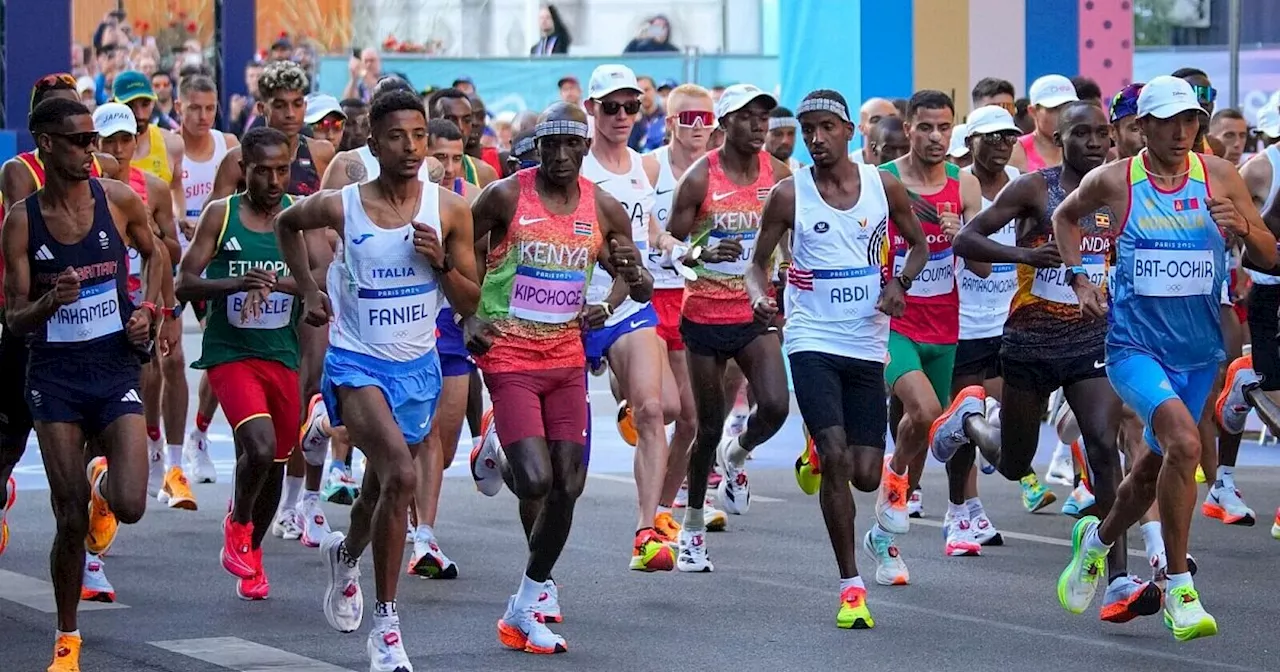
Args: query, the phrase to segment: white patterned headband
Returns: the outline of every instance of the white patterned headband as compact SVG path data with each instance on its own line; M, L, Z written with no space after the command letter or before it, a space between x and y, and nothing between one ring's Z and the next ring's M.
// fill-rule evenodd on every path
M824 111L833 113L846 122L852 123L848 114L846 106L838 101L818 97L805 99L797 108L796 115L798 117L806 113L818 111Z
M773 117L769 119L769 123L768 130L772 131L781 128L799 128L799 121L794 117L788 117Z
M570 120L548 120L539 123L535 126L534 137L538 139L549 136L560 135L576 136L586 139L590 137L587 123Z

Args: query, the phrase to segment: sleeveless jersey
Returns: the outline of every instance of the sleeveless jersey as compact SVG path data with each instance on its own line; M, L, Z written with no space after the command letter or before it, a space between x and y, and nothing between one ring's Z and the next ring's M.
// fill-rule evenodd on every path
M309 147L309 142L305 136L300 136L298 149L290 168L290 179L285 193L297 196L307 196L319 190L321 177L316 170Z
M358 157L365 167L367 177L365 181L370 181L376 179L380 176L381 168L377 160L367 145L359 148L356 151ZM429 169L424 161L419 171L419 179L428 184L431 184ZM459 195L463 195L461 191L458 191Z
M1263 153L1272 168L1272 176L1267 198L1259 211L1266 212L1274 203L1280 190L1280 147L1274 144L1267 147ZM1265 285L1280 285L1280 275L1274 275L1264 270L1260 270L1254 265L1246 254L1243 260L1243 264L1254 283Z
M1224 359L1225 354L1219 318L1221 289L1227 274L1225 258L1226 233L1215 224L1209 214L1210 187L1208 170L1199 154L1189 154L1190 171L1179 188L1168 192L1155 185L1145 169L1146 150L1129 160L1129 210L1116 241L1116 269L1111 293L1107 342L1108 355L1114 362L1134 353L1149 354L1167 368L1176 371L1196 369Z
M165 142L165 132L154 124L149 124L147 133L150 144L147 155L133 158L132 164L143 171L156 176L167 184L171 181L173 176Z
M688 282L683 296L682 317L698 324L742 324L754 321L754 312L745 288L744 274L753 256L760 228L763 204L775 182L770 153L758 152L758 176L752 184L744 185L735 184L725 173L721 161L721 150L707 153L708 181L706 194L698 209L692 240L694 244L709 248L725 238L737 238L743 250L737 259L715 263L703 263L694 267L696 279Z
M1016 264L1002 263L993 263L990 276L982 279L966 269L965 260L957 258L957 267L960 304L959 311L959 339L964 340L998 337L1002 334L1006 317L1017 285ZM991 240L1007 246L1016 246L1016 220L1007 223L998 231L990 236ZM1016 168L1005 166L1005 172L1011 182L1020 175ZM982 210L987 209L993 202L982 196ZM972 172L970 168L964 168L968 172Z
M659 148L650 153L656 160L659 166L659 175L655 186L654 217L660 230L667 231L673 200L673 192L678 181L670 165L670 147L668 145ZM651 249L646 257L646 267L652 275L655 289L682 289L685 283L684 278L669 264L664 266L661 262L663 256L660 250Z
M464 170L464 178L466 181L478 186L478 175L474 160L468 155L464 154L462 158L462 162Z
M1018 285L1005 323L1002 354L1022 362L1091 355L1103 347L1107 328L1105 320L1088 318L1081 313L1074 290L1066 283L1066 266L1040 269L1021 264L1017 268ZM1082 261L1093 283L1100 287L1105 286L1108 266L1111 261L1114 217L1110 208L1102 208L1080 219ZM1061 183L1062 165L1040 170L1047 184L1045 213L1038 221L1020 224L1017 235L1017 246L1024 248L1034 248L1053 240L1052 214L1067 195Z
M787 354L809 351L826 353L879 363L885 361L890 318L875 307L880 295L884 256L872 233L885 228L889 212L887 199L878 167L871 165L857 165L862 187L857 203L851 209L839 210L825 202L815 184L811 169L803 169L794 175L795 193L795 214L792 244L792 265L788 273L785 294L787 310L786 337L783 344Z
M579 316L590 277L603 241L597 222L593 182L582 176L578 180L580 192L578 206L572 214L556 215L547 210L537 193L535 179L538 168L527 168L516 173L521 195L504 239L492 244L486 259L486 273L482 285L478 315L498 327L505 335L496 338L490 351L475 361L487 373L585 367L585 356Z
M959 298L955 277L955 260L950 239L942 233L939 213L950 207L950 212L960 214L963 210L958 167L948 162L945 166L947 183L935 194L923 195L907 190L916 216L928 241L929 257L925 267L915 279L905 298L906 305L903 316L891 319L891 329L920 344L956 344L959 337ZM900 274L910 248L890 219L888 226L892 255L891 272L885 281ZM897 164L890 162L879 167L900 178Z
M293 295L273 291L262 306L260 315L245 322L241 318L241 312L247 293L241 290L228 295L211 299L203 339L201 357L190 366L199 369L207 369L222 364L248 359L259 359L278 362L291 369L298 369L299 355L296 326L301 304ZM204 275L211 280L242 277L251 269L262 269L275 272L278 277L288 277L290 271L279 250L274 230L263 232L248 229L240 219L240 206L243 195L238 193L229 197L214 254ZM282 199L282 206L287 207L293 203L293 197L286 195Z
M218 167L228 151L226 140L222 132L215 130L209 131L213 143L214 149L210 159L203 161L194 160L188 155L184 155L182 166L182 177L186 206L185 216L192 221L197 220L212 191ZM179 226L179 240L184 253L190 243Z
M1026 164L1027 172L1033 172L1048 167L1045 160L1039 153L1034 141L1035 132L1018 137L1018 142L1023 147L1026 158Z
M140 305L143 299L142 266L142 259L137 249L126 246L127 260L129 297L133 305ZM148 202L149 194L147 187L146 173L137 167L131 165L128 184L131 188L141 199L145 206Z
M371 220L363 205L358 183L342 188L345 238L340 243L328 271L327 286L333 301L334 319L329 331L330 346L394 362L413 361L432 351L436 341L436 319L439 307L437 278L426 257L416 252L412 242L413 226L409 223L390 229L380 227ZM442 240L439 210L439 188L433 184L423 184L420 206L413 220L431 226Z
M624 174L613 173L603 167L593 153L587 153L581 168L581 176L593 182L620 202L631 223L631 235L641 259L647 260L649 247L648 222L654 207L655 193L644 170L641 155L627 147L630 163L630 170ZM587 303L602 303L607 299L613 284L613 279L602 266L597 265L592 274L587 295ZM606 326L613 326L624 321L649 303L636 303L628 295L606 321Z

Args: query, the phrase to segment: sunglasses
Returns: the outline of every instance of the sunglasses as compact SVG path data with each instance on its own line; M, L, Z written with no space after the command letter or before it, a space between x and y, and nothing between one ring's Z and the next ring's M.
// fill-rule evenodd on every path
M82 148L89 148L99 136L96 132L67 133L47 132L44 134L54 137L60 138L75 146Z
M636 114L641 110L641 102L637 100L633 100L626 103L620 103L616 101L598 101L599 109L607 116L616 116L620 110L624 110L629 117Z
M1217 94L1217 90L1210 86L1193 85L1192 88L1196 95L1199 102L1204 103L1210 103L1215 102Z
M1017 141L1018 137L1017 133L1005 132L991 132L980 136L985 143L990 144L1002 144L1011 146Z
M1007 111L1011 114L1016 114L1016 107L1015 103L1011 102L997 102L995 103L989 103L995 106L999 107Z
M341 132L345 125L345 120L341 119L326 119L312 125L313 130L318 130L326 132Z
M677 125L681 127L692 128L696 128L699 124L705 127L711 127L715 120L712 112L699 110L686 110L673 115L677 121Z

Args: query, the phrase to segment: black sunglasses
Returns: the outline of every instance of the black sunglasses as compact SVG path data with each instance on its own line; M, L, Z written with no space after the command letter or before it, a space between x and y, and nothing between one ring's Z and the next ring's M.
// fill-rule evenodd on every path
M1012 145L1017 141L1018 137L1017 133L1001 132L985 133L981 136L984 142L990 144L999 144Z
M602 112L608 116L614 116L621 110L625 110L627 115L635 115L641 110L641 102L637 100L633 100L625 103L620 103L616 101L599 101L598 104Z
M55 137L61 138L73 145L82 148L89 148L99 136L96 132L67 133L47 132L44 134Z

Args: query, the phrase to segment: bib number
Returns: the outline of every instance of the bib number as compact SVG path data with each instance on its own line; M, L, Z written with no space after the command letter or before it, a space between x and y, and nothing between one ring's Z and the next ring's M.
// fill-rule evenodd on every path
M71 304L59 307L47 324L46 340L51 343L75 343L89 341L124 330L115 282L108 281L86 287L82 286L79 298Z
M509 312L512 317L548 324L565 324L576 318L583 304L585 277L584 272L549 270L523 266L517 266L509 302Z
M360 288L357 292L357 300L360 317L360 335L367 343L379 345L418 341L435 330L435 315L438 308L436 284L429 284L383 289Z
M954 261L952 250L948 249L930 253L929 258L925 266L914 280L911 289L907 292L907 296L920 297L934 297L948 294L955 288ZM896 254L894 260L894 277L900 275L906 263L906 251Z
M1035 296L1048 301L1065 304L1078 305L1078 300L1074 290L1067 282L1066 274L1068 270L1064 264L1055 268L1043 269L1036 269L1031 292ZM1082 260L1091 282L1097 286L1103 287L1106 274L1106 265L1101 255L1085 255Z
M987 313L1007 312L1009 300L1016 288L1016 264L992 264L991 274L986 278L980 278L961 265L959 279L959 289L962 305L972 306L980 312Z
M226 319L231 326L243 329L275 330L287 327L291 324L294 296L285 293L271 292L259 309L259 316L248 316L247 320L242 320L242 312L247 296L247 292L238 292L228 296L226 303Z
M1156 297L1186 297L1213 294L1215 273L1214 253L1200 242L1155 240L1140 240L1135 243L1133 278L1135 293L1141 296Z
M841 321L865 319L878 315L877 304L880 292L880 267L863 267L847 269L830 269L807 271L793 271L789 276L788 289L794 288L793 296L797 309L806 311L819 320ZM805 281L808 276L812 278L811 286Z

